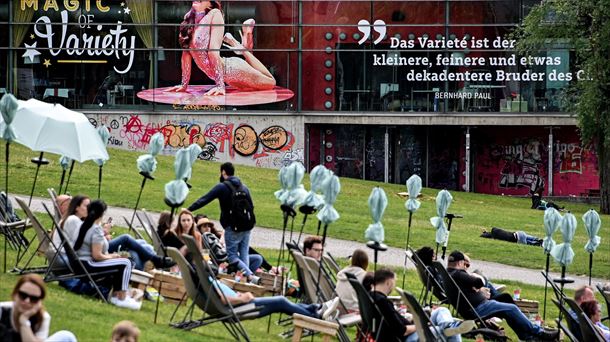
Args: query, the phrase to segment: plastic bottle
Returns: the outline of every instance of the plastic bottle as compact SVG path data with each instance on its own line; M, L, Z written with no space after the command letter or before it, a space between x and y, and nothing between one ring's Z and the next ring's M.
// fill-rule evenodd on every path
M516 301L520 300L521 290L519 289L518 289L514 290L513 300L514 299Z

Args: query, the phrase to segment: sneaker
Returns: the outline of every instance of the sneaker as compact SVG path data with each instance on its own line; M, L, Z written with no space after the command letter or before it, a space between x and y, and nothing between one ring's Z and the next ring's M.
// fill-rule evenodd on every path
M132 297L127 296L122 300L121 300L117 297L111 297L110 299L110 303L118 307L125 308L133 310L140 310L141 306L141 305L143 303L135 301Z
M495 289L495 290L499 292L503 292L506 288L506 286L502 284L495 284L493 285Z
M444 329L443 334L447 337L464 334L471 331L472 330L476 327L475 321L473 320L468 320L461 322L458 326Z
M548 330L543 330L543 332L538 336L541 340L546 341L554 341L558 340L559 334L559 330L555 329L550 329Z
M327 320L331 317L329 316L336 314L338 306L340 301L339 297L336 297L327 304L327 308L322 314L322 319Z
M249 283L257 285L260 283L260 277L253 275L252 274L249 278Z

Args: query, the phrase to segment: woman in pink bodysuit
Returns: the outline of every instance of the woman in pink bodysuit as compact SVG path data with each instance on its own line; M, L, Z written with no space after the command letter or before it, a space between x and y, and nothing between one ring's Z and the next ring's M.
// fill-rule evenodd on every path
M225 95L225 83L240 90L265 90L272 89L276 83L274 78L264 65L252 54L254 19L249 19L244 22L240 32L241 38L241 44L229 33L224 34L224 22L220 1L193 1L191 10L186 14L180 28L179 40L182 48L186 49L182 54L181 62L182 74L182 83L167 90L177 92L186 92L190 81L192 61L211 79L215 81L215 86L205 93L205 95ZM220 53L221 44L229 48L239 55L243 55L245 59L234 57L221 58Z

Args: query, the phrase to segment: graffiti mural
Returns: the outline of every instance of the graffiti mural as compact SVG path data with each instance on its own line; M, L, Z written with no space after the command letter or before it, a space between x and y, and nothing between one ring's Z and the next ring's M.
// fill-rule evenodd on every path
M499 129L487 131L487 136L478 137L475 145L474 166L474 182L476 192L496 194L527 195L532 192L542 189L544 196L548 194L549 187L547 183L549 179L548 172L549 165L548 130L540 129L523 129L517 137ZM597 162L593 147L584 147L579 139L576 131L563 128L554 132L553 153L551 163L553 175L553 195L562 196L574 195L579 196L591 189L598 189Z
M498 146L493 150L504 162L500 175L499 187L504 188L516 188L521 187L528 188L530 192L534 192L540 188L544 188L544 180L541 174L544 167L541 154L541 142L534 139L510 145Z
M230 161L242 164L274 168L279 168L294 161L304 162L302 131L297 132L298 136L294 133L296 129L289 129L276 120L270 126L265 119L246 121L237 120L226 122L219 122L217 117L211 116L175 115L162 116L156 115L120 115L98 114L89 116L89 121L95 126L105 124L111 132L108 146L134 150L146 151L152 135L158 132L162 133L165 139L165 148L163 153L172 153L178 149L194 143L202 147L202 151L197 158L202 160L213 161ZM286 120L289 128L295 125L293 120Z

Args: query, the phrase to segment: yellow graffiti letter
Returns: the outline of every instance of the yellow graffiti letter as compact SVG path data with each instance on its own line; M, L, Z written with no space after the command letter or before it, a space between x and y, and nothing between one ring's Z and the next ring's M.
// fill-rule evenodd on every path
M97 0L96 3L98 9L102 12L107 12L111 9L107 6L102 5L102 0Z
M68 11L72 12L78 10L79 6L79 0L64 0L64 6Z
M32 7L34 10L38 10L38 0L21 0L21 9L22 11L25 10L26 6L28 7Z
M47 0L43 8L44 11L48 11L49 8L52 8L56 10L54 11L59 11L59 8L57 3L56 0Z

